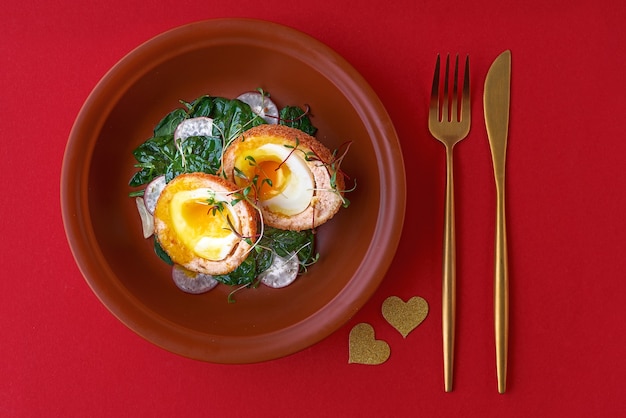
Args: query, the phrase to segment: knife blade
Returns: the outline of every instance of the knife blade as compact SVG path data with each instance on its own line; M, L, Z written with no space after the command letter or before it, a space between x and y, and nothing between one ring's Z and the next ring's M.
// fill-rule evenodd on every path
M483 102L485 121L492 157L496 190L496 232L494 254L495 261L494 272L494 317L496 361L498 392L503 394L506 390L508 345L509 311L509 289L507 243L505 207L505 170L509 123L511 65L511 50L506 50L495 59L488 72L485 82Z

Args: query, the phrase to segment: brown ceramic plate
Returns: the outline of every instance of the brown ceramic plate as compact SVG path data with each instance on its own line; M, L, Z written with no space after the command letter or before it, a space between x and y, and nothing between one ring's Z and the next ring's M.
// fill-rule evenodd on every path
M403 160L397 136L388 114L370 86L342 57L315 39L290 28L263 21L240 19L220 19L189 24L162 34L135 49L110 70L91 93L74 123L64 157L61 182L62 213L68 241L80 270L97 297L120 320L139 335L161 347L187 357L218 363L250 363L278 358L300 350L322 340L349 320L376 290L390 264L399 241L405 211L405 184ZM183 99L189 101L203 94L230 97L261 87L270 93L280 106L309 104L313 122L319 129L316 137L332 149L349 140L354 142L341 168L358 181L358 189L349 195L352 205L318 230L318 249L322 259L288 288L272 289L262 286L237 292L235 304L226 302L232 288L222 285L203 295L189 295L178 290L172 282L169 267L154 255L151 240L143 239L134 200L128 197L128 182L135 170L131 150L150 136L154 125Z

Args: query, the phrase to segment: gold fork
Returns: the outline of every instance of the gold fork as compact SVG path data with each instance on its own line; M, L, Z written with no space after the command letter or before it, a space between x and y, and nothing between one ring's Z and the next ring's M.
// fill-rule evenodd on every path
M448 53L446 60L443 89L443 93L440 93L440 55L437 56L429 109L429 130L434 137L445 145L446 153L446 187L443 252L442 319L444 370L444 388L447 393L452 390L454 359L456 295L456 263L455 218L453 164L453 150L455 145L469 134L471 120L470 101L469 56L466 56L462 95L459 110L458 91L458 84L459 56L456 54L452 93L448 88L450 57Z

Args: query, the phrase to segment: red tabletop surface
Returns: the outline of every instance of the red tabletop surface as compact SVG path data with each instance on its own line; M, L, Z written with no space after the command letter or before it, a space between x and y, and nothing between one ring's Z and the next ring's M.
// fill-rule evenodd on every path
M624 101L626 91L625 10L621 1L571 1L567 2L482 0L473 2L316 0L308 2L252 1L38 1L4 2L0 19L0 162L2 279L0 283L0 416L259 416L263 417L406 416L445 417L626 416L623 382L626 374L626 329L623 310L626 291L626 223ZM83 102L108 69L138 45L167 30L194 21L223 17L249 17L277 22L313 36L344 56L373 87L391 116L402 146L408 186L407 215L396 257L376 294L346 325L320 343L285 358L252 365L218 365L187 359L166 351L141 338L116 319L93 294L74 262L64 231L59 203L61 166L68 135ZM471 54L473 96L471 133L455 149L458 307L455 385L452 393L443 392L441 324L441 270L445 169L444 149L427 131L427 107L436 53ZM495 193L489 146L483 117L482 88L491 61L506 48L512 52L511 114L507 167L507 201L511 313L508 392L500 396L496 387L493 318L493 265ZM405 299L421 295L431 308L427 319L405 339L382 318L381 303L391 295ZM348 364L349 330L362 321L373 325L377 338L388 342L392 355L381 365Z

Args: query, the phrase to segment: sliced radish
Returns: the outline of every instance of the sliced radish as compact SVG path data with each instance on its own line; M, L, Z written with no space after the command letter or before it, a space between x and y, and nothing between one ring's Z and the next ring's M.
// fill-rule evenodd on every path
M153 216L148 210L144 201L143 197L137 197L136 202L137 208L141 219L142 225L143 234L144 238L149 238L154 232L154 221Z
M206 117L197 117L195 118L186 119L179 124L176 129L174 133L174 138L183 140L189 137L196 136L212 136L213 126L213 119Z
M179 265L174 265L172 269L172 278L177 287L184 292L192 294L199 294L207 292L214 288L219 282L212 277L211 275L200 273L190 271Z
M237 97L237 99L249 105L252 111L263 119L269 124L278 124L279 112L276 104L272 101L268 95L255 91L254 91L244 93Z
M154 214L155 209L156 207L157 201L163 189L165 188L166 184L165 176L158 176L149 183L145 189L143 198L145 203L145 205L150 214Z
M269 268L260 274L257 278L265 285L274 288L282 288L287 286L295 280L298 274L299 268L299 261L297 255L293 252L289 256L284 258L275 253L272 263Z

